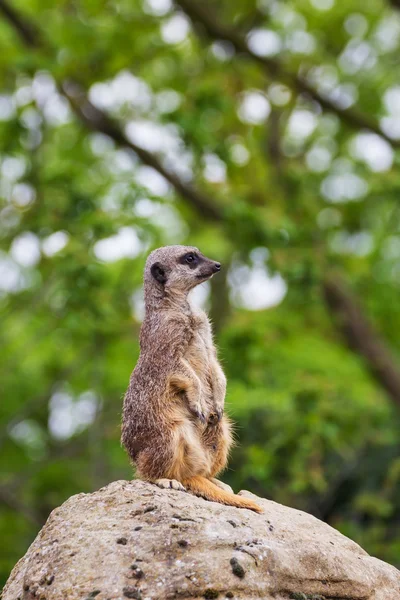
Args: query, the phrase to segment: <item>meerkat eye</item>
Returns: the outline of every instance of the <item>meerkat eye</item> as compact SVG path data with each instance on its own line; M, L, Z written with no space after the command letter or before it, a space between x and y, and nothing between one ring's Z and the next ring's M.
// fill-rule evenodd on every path
M194 252L189 252L187 253L182 255L179 259L179 263L183 265L187 265L192 269L196 269L197 267L201 262L201 258Z
M187 264L191 264L195 262L196 262L197 259L195 255L191 253L185 256L185 262L189 263Z

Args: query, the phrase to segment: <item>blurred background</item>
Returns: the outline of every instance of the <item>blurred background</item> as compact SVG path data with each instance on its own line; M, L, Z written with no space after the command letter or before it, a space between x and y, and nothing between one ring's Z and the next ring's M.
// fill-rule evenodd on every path
M224 479L237 490L244 488L276 501L311 512L356 540L369 552L400 567L400 175L400 0L175 0L0 0L0 471L0 582L24 553L53 508L73 494L95 490L113 480L132 478L132 469L119 441L122 399L138 355L138 335L143 314L142 273L146 254L156 246L179 243L197 245L205 254L223 263L223 273L196 289L193 300L210 311L228 383L227 408L237 424L238 443Z

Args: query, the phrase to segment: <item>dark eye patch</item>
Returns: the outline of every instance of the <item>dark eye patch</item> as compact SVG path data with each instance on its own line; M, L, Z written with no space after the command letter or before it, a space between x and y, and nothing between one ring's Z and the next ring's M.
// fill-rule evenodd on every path
M179 260L180 264L188 265L191 269L195 269L199 264L201 261L199 257L196 253L192 252L190 252L181 256Z

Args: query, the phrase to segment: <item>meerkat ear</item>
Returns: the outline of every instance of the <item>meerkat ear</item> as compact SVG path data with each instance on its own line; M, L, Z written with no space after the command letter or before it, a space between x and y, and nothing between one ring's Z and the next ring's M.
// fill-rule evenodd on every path
M167 280L167 278L164 270L160 263L156 262L158 263L154 263L151 267L151 273L152 275L159 283L164 284Z

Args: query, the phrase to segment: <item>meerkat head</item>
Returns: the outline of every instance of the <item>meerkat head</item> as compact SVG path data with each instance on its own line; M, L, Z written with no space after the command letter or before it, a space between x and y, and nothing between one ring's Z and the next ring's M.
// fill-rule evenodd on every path
M174 293L178 295L186 294L197 285L209 279L221 269L221 264L206 257L195 247L175 245L163 247L153 251L149 256L146 263L145 272L145 288L152 288L164 294L173 295Z

